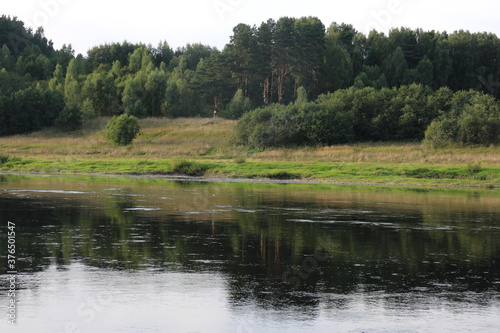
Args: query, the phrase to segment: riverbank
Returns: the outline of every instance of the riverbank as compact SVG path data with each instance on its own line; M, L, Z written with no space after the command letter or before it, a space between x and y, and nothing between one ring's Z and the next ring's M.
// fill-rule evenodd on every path
M308 183L457 187L474 187L493 188L500 187L500 147L431 149L417 144L364 144L310 148L256 150L231 144L231 136L235 122L219 119L141 119L141 134L131 147L116 147L105 141L104 134L105 118L85 124L84 130L70 134L47 130L29 135L0 138L0 170L7 172L138 175L142 176L155 175L163 176L182 175L216 179L244 179L249 181L262 180Z

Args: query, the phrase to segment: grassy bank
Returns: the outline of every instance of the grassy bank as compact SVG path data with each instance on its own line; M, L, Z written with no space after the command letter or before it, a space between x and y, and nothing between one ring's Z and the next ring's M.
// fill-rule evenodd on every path
M256 178L367 184L500 187L500 147L430 149L417 144L361 144L329 147L257 150L231 144L232 130L236 122L219 119L149 119L141 120L142 133L131 147L117 147L106 142L104 134L105 119L88 122L81 131L70 134L47 130L28 135L0 138L0 169L4 171L74 173L119 174L179 174L210 177Z

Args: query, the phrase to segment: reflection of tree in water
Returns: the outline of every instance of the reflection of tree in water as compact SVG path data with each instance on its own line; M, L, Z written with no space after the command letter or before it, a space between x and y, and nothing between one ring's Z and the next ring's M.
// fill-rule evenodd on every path
M498 291L500 280L498 222L499 214L491 206L477 206L468 199L462 203L453 198L448 201L429 195L429 203L422 199L419 205L409 204L381 205L353 196L343 200L321 200L299 196L277 195L273 192L254 193L243 186L227 194L222 190L218 196L211 196L203 210L210 211L214 203L231 207L229 213L191 215L184 212L133 210L141 204L136 196L126 192L100 197L100 208L81 199L64 200L56 196L36 199L18 198L2 198L2 207L10 207L0 211L1 220L21 221L18 231L24 235L18 238L20 255L33 261L20 261L21 271L40 270L48 266L52 257L61 268L77 260L92 266L116 269L156 269L170 271L221 271L227 276L231 303L237 305L249 302L272 307L299 305L316 309L319 293L350 294L365 291L383 291L395 294L418 290L434 293L489 290ZM303 265L315 255L317 250L332 257L327 260L317 260L317 267ZM203 185L209 195L214 191L207 185ZM189 188L187 183L176 188Z
M18 272L35 272L43 270L51 264L51 258L56 254L60 253L60 246L58 230L57 226L45 228L50 231L46 234L40 229L44 225L56 225L57 221L53 213L53 209L40 204L37 200L28 198L10 197L1 197L0 212L0 221L13 221L16 225L16 255L18 259L16 263ZM3 249L7 249L7 237L0 237L0 245ZM0 270L1 275L6 272L6 265L1 265ZM4 233L3 225L2 227L2 233Z
M490 232L488 225L493 226L498 215L487 213L481 219L475 211L455 212L450 206L447 220L440 214L434 216L427 210L423 212L418 207L409 217L408 210L396 210L378 209L366 214L352 213L341 217L334 223L320 223L320 217L317 223L293 223L294 215L272 216L268 211L252 215L237 212L235 219L240 227L241 236L234 234L230 236L234 251L242 254L229 266L231 298L235 305L253 301L261 304L272 304L293 303L289 298L300 295L303 300L319 291L337 294L359 293L360 288L365 291L377 292L381 291L398 294L416 290L425 290L431 293L499 290L500 266L496 258L500 253L500 245L497 232ZM318 270L310 274L301 266L321 245L321 238L327 238L332 248L330 260L318 262ZM456 231L441 226L450 219L463 226ZM291 277L299 278L300 287L292 288L288 283ZM470 224L477 223L479 219L486 228L475 230ZM291 269L293 274L282 275ZM468 256L475 256L475 260L469 260Z

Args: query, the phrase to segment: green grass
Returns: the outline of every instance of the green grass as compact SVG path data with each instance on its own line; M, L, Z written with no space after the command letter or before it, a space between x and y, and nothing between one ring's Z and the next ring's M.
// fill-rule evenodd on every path
M367 164L343 164L280 162L251 162L239 163L235 161L224 161L158 160L154 161L144 160L123 160L53 161L33 159L20 159L7 162L1 165L1 169L6 171L29 172L104 174L141 175L179 175L233 178L264 179L277 180L295 180L352 184L406 185L411 186L470 186L483 187L500 186L500 174L498 168L482 168L480 172L471 174L468 166L456 167L435 166L423 167L379 165Z
M104 135L106 120L100 119L86 125L82 130L69 134L50 129L28 135L22 135L0 138L0 170L18 172L144 175L186 175L193 176L239 178L361 184L453 187L457 186L500 187L500 147L493 147L431 149L416 143L410 144L386 143L345 145L328 147L306 147L258 150L233 145L231 139L235 122L221 119L141 119L141 133L132 146L117 147L107 142Z

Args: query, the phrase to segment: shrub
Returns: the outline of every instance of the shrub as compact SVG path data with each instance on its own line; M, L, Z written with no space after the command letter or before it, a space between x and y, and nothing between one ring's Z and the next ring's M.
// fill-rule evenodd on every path
M285 171L279 171L277 172L264 174L263 177L266 178L274 180L287 180L300 179L302 178L301 175L292 173Z
M106 136L108 140L118 145L125 146L131 144L132 142L140 132L140 128L138 120L135 116L125 114L120 116L112 118L107 125L106 130Z
M258 125L268 123L272 117L272 113L269 107L255 110L245 114L239 121L235 127L234 140L237 144L250 145L250 138Z
M276 136L273 128L267 124L257 124L254 129L251 133L248 139L248 144L253 147L262 149L268 147L276 146Z
M426 130L424 143L428 144L434 147L440 147L452 143L456 143L466 145L474 144L485 145L494 144L500 142L500 107L495 99L490 96L475 92L470 93L466 95L462 92L458 92L453 99L458 100L460 97L464 97L459 102L455 103L451 111L434 120Z
M459 133L458 133L460 141L465 144L474 144L487 145L497 143L500 141L500 108L497 101L493 97L485 95L478 95L471 99L471 103L465 106L458 120Z
M468 164L467 169L470 175L474 175L481 172L482 171L482 167L478 164Z
M425 132L424 144L429 145L434 148L438 148L446 146L454 142L456 137L457 127L455 123L451 120L447 119L436 119L430 124Z
M172 172L186 175L191 176L203 176L207 170L207 166L192 161L180 160L182 161L177 161L173 163L172 168Z
M353 124L354 122L352 113L344 112L338 112L334 109L329 109L321 105L321 109L315 112L311 112L307 114L307 120L306 125L308 138L312 143L329 145L350 142L354 140L354 133Z

